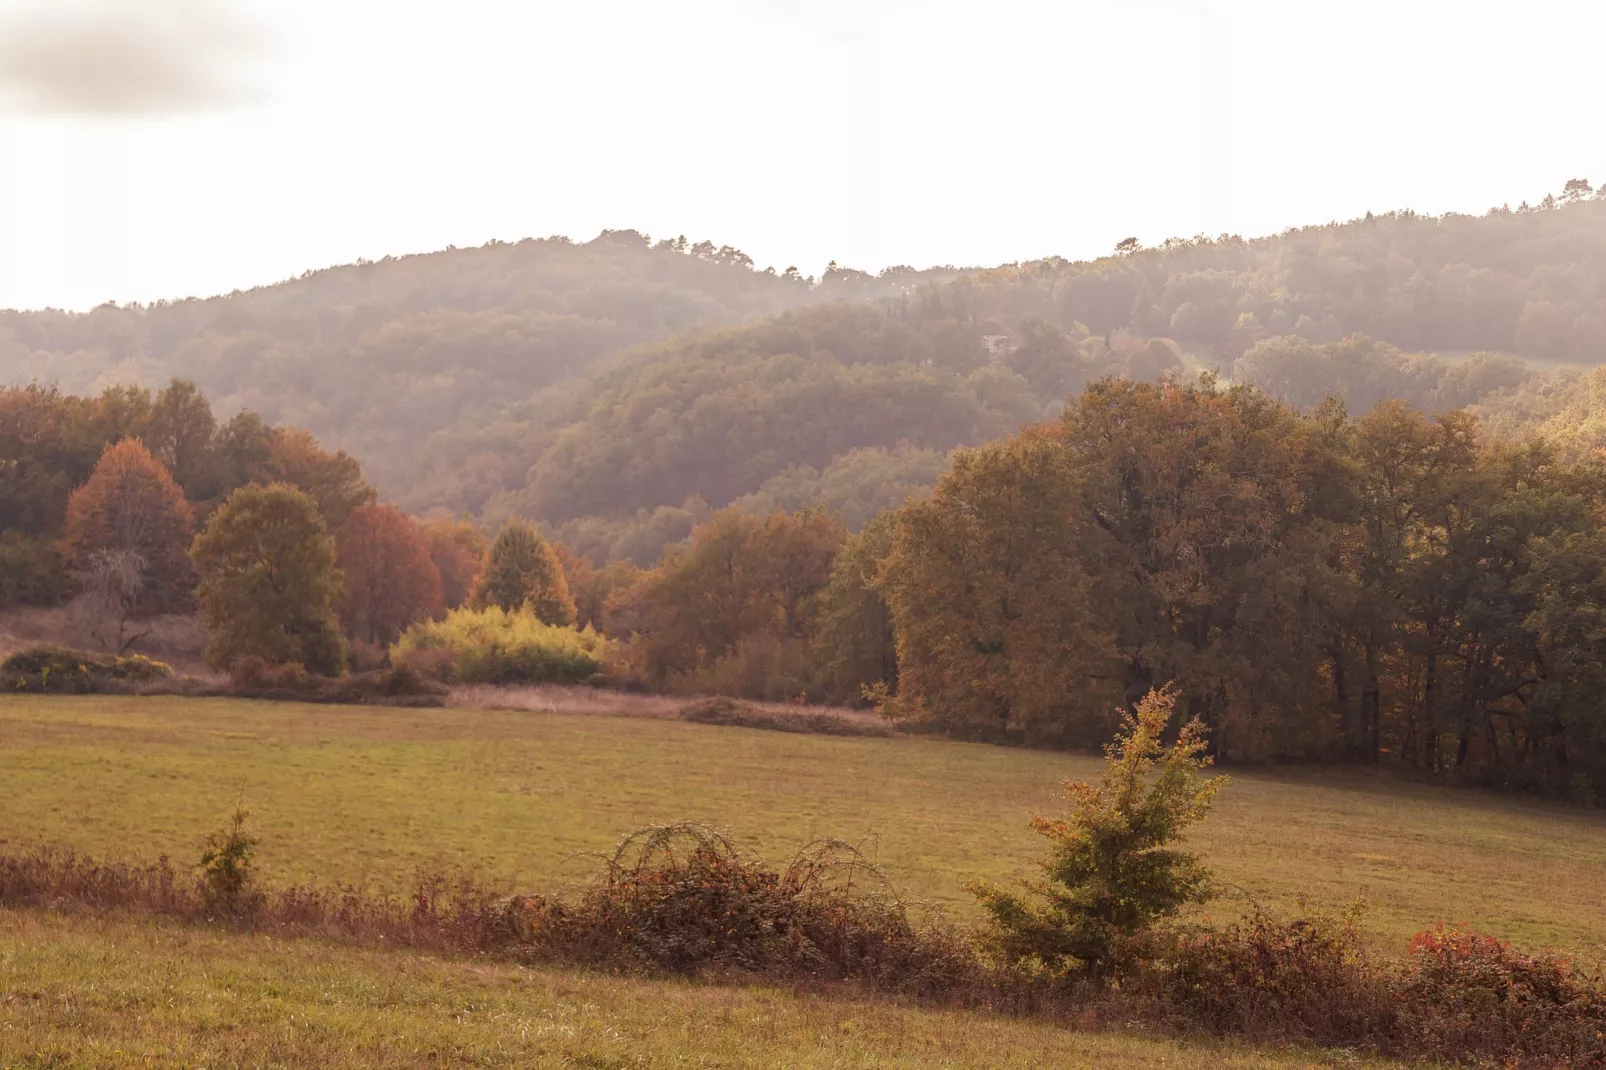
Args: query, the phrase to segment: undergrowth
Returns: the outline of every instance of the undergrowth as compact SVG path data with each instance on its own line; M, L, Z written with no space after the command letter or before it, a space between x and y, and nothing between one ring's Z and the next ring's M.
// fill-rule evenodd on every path
M748 854L722 832L694 823L654 827L635 833L603 860L596 881L571 897L497 894L468 880L424 874L409 896L397 898L348 888L258 888L254 876L255 843L239 814L211 840L201 866L182 874L165 858L149 865L109 864L50 849L0 857L0 905L59 909L94 909L167 917L181 922L525 962L582 966L618 972L811 986L846 985L860 994L1051 1017L1085 1026L1139 1022L1173 1031L1348 1048L1387 1056L1506 1066L1606 1066L1606 988L1556 954L1525 954L1489 937L1443 926L1419 934L1402 961L1368 956L1354 918L1307 913L1285 920L1260 912L1229 926L1175 923L1135 936L1119 977L1031 975L992 959L972 936L937 918L915 919L872 864L849 844L820 840L778 868Z

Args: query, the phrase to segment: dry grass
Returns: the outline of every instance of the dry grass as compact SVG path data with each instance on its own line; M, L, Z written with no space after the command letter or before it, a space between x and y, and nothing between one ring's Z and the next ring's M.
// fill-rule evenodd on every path
M657 719L675 719L697 699L681 696L631 693L580 686L548 685L520 686L498 685L458 685L453 687L449 705L463 709L516 710L531 712ZM741 704L777 716L792 716L800 712L839 719L857 725L885 726L885 722L872 711L845 707L804 706L743 700Z

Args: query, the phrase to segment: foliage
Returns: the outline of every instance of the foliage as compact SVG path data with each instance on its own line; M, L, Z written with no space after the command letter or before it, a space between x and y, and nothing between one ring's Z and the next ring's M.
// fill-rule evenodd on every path
M185 694L224 695L243 698L343 705L370 705L411 708L438 708L445 704L450 688L424 676L409 665L353 673L336 678L312 674L299 664L272 664L252 654L236 659L231 667L227 687L183 688Z
M235 916L254 910L260 903L261 893L254 888L255 872L254 855L258 840L246 832L245 825L248 814L241 808L237 808L232 815L228 826L210 834L199 864L203 899L208 907L227 916Z
M444 620L419 622L408 628L390 652L393 665L410 665L460 683L586 683L602 673L610 657L610 643L595 631L545 623L528 609L509 611L495 606L482 610L460 609L449 612ZM443 652L441 660L430 656L436 651Z
M466 603L478 577L490 540L474 525L463 520L441 519L426 523L423 528L431 559L440 575L445 609L455 609Z
M376 493L363 476L358 462L343 451L328 454L306 430L278 428L270 433L267 456L259 482L282 483L299 488L312 499L329 530L338 530L358 507L374 504Z
M79 694L124 692L134 688L172 678L174 674L170 666L142 655L110 656L63 648L46 646L33 648L10 655L0 665L0 688L10 692L47 692Z
M1606 996L1597 979L1582 975L1567 959L1553 952L1527 954L1513 949L1509 942L1441 924L1414 937L1408 964L1398 989L1401 1019L1427 1054L1450 1060L1469 1049L1512 1061L1527 1058L1583 1066L1606 1059Z
M1108 736L1108 710L1120 697L1108 684L1117 676L1108 629L1093 605L1093 570L1079 557L1091 536L1076 503L1077 484L1061 442L1046 430L1031 430L1015 438L956 454L952 467L931 497L912 503L899 514L879 589L890 608L896 636L898 699L884 711L901 719L924 721L962 737L1087 745Z
M445 610L441 576L423 532L415 522L391 506L366 505L357 507L335 534L337 563L345 579L340 614L347 636L358 643L393 645L407 627L418 620L440 616Z
M637 600L637 619L626 623L624 613L613 613L609 620L631 633L632 651L648 680L673 689L715 691L762 699L795 699L813 684L807 648L817 594L829 582L831 567L845 534L839 522L818 508L797 514L774 513L764 521L727 508L697 530L689 544L639 580L638 590L617 593L616 609L628 597Z
M1066 795L1073 807L1068 819L1035 818L1033 828L1053 843L1042 879L1023 882L1025 896L983 884L974 889L992 918L998 949L1009 963L1040 967L1057 976L1076 969L1099 977L1121 967L1129 949L1124 944L1187 904L1205 902L1212 894L1208 871L1197 857L1173 846L1186 827L1203 820L1223 779L1202 776L1211 761L1205 754L1204 727L1197 719L1187 722L1169 748L1162 741L1173 712L1174 691L1153 691L1128 715L1107 753L1106 768L1097 785L1082 781L1067 782Z
M1161 929L1148 935L1139 972L1130 980L1133 990L1211 1033L1263 1039L1297 1037L1311 1042L1373 1048L1388 1046L1397 1005L1389 991L1388 976L1368 961L1360 923L1360 903L1338 915L1302 909L1296 917L1284 921L1256 905L1247 918L1216 927L1207 923Z
M266 486L248 486L233 492L196 539L190 554L201 577L197 594L211 637L206 656L214 667L225 668L244 655L255 655L273 663L297 663L324 675L337 675L344 670L345 650L336 611L342 586L334 545L312 498L285 483Z
M576 619L575 607L562 566L555 552L533 527L514 519L503 526L488 550L468 602L470 608L480 610L495 608L510 612L527 609L543 622L552 625L572 625Z
M1549 443L1489 440L1464 410L1428 417L1394 400L1355 420L1333 401L1301 414L1257 391L1204 376L1195 384L1099 380L1056 420L957 457L935 493L900 510L877 584L891 611L898 652L898 692L881 703L887 714L960 736L1076 746L1100 739L1111 699L1131 701L1159 682L1175 681L1183 707L1208 725L1213 754L1237 760L1288 758L1402 762L1438 776L1588 800L1606 783L1606 721L1587 696L1600 686L1606 643L1590 607L1606 594L1606 548L1596 535L1606 503L1606 483L1595 460L1571 462Z
M810 653L818 667L829 698L850 703L861 702L867 690L878 686L895 691L898 681L898 667L891 613L879 587L881 563L892 554L895 515L889 513L875 519L862 531L847 540L833 563L830 579L818 596Z
M69 497L64 534L76 569L89 570L96 559L116 554L138 558L140 575L132 593L133 609L149 612L170 611L186 605L194 577L187 553L193 535L193 513L179 486L138 439L124 439L107 449L84 484Z
M50 606L64 601L73 587L65 553L58 540L47 537L29 536L18 531L0 531L0 609L22 606Z

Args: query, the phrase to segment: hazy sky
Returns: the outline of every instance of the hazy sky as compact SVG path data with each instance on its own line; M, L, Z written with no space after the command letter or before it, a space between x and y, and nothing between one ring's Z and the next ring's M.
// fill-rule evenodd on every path
M436 0L0 0L0 307L70 306L222 292L357 258L559 233L585 240L606 226L736 244L762 264L817 274L828 260L872 270L894 263L992 264L1047 255L1098 256L1128 234L1149 242L1200 232L1256 234L1388 208L1474 211L1540 197L1573 176L1606 181L1601 48L1606 19L1598 3L1225 0L810 0Z

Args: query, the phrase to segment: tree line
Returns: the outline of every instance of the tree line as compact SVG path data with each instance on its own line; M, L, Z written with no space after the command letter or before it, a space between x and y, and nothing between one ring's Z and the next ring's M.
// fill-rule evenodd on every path
M1464 410L1431 416L1391 400L1356 419L1333 399L1303 412L1250 387L1206 378L1198 382L1103 379L1089 385L1064 414L977 448L960 450L933 493L882 516L853 536L823 509L759 517L723 509L650 571L619 565L596 618L650 685L678 691L714 690L756 698L868 699L901 722L963 738L1055 747L1096 747L1111 736L1113 711L1171 683L1183 714L1208 726L1213 753L1229 760L1393 762L1442 776L1590 798L1606 786L1606 723L1595 700L1606 664L1606 634L1596 620L1606 592L1606 473L1597 456L1569 461L1552 442L1494 439Z
M1597 620L1606 595L1606 470L1597 451L1578 455L1545 438L1499 439L1464 409L1432 416L1392 399L1355 418L1334 398L1302 411L1254 387L1205 377L1098 378L1059 415L955 454L931 493L877 515L856 532L825 507L711 510L649 567L592 558L514 518L493 535L464 520L421 521L377 500L352 459L246 413L220 425L192 384L176 382L157 395L119 389L81 399L34 387L0 393L0 431L9 447L0 492L8 599L58 602L72 596L98 646L122 652L151 614L200 611L218 669L252 658L328 674L383 664L409 629L464 607L453 629L472 634L477 612L529 617L535 640L580 650L616 684L787 701L869 702L905 724L962 738L1055 747L1095 747L1111 736L1113 710L1171 684L1183 715L1207 726L1215 755L1235 761L1391 761L1440 775L1588 798L1606 787L1606 723L1594 698L1606 682L1606 633ZM558 638L560 630L601 633L607 644Z

